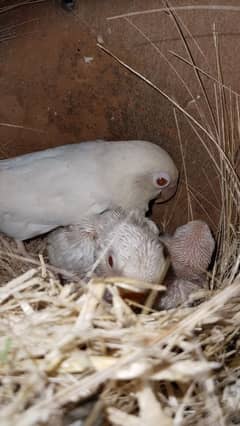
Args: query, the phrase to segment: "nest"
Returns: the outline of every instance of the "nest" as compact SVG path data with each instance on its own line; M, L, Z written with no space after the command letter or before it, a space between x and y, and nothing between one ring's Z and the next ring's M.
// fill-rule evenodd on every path
M239 226L240 182L237 173L237 151L239 144L239 97L222 83L220 66L214 80L219 108L216 112L218 125L215 132L189 114L173 100L176 122L179 131L176 109L180 110L191 123L199 140L205 147L219 176L221 212L217 236L217 252L209 277L208 289L193 295L190 305L168 311L157 312L121 296L113 280L93 279L87 284L83 282L73 282L63 286L45 262L45 240L29 243L28 250L37 256L26 260L17 253L12 242L5 237L1 238L0 337L0 402L1 406L0 423L5 426L58 425L125 425L135 426L142 425L222 425L240 424L240 368L239 349L240 317ZM229 107L226 98L228 94L235 107L235 120L227 114ZM112 304L107 303L102 296L106 289L112 293ZM186 188L189 196L190 185L186 178ZM210 144L218 154L213 157ZM178 17L169 9L176 23ZM191 66L196 70L196 64L192 61ZM108 51L117 61L121 60ZM203 71L198 67L199 77ZM121 61L124 67L130 68Z

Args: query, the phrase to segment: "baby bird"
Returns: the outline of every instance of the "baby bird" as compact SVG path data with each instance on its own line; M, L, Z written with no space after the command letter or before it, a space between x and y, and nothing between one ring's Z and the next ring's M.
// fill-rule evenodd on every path
M158 197L162 201L169 199L176 191L178 176L177 168L168 153L157 145L144 141L127 141L110 142L102 141L93 141L67 145L29 154L6 160L0 160L0 231L19 241L23 241L38 235L46 233L55 228L72 224L76 224L85 217L101 214L105 211L120 207L127 211L138 209L144 215L148 208L149 201Z
M167 287L167 291L156 301L155 309L168 309L173 308L184 303L193 292L203 287L206 275L206 272L211 260L215 246L215 242L208 225L204 222L199 220L195 220L177 228L173 236L161 236L160 239L165 245L169 253L171 261L171 267L163 284Z
M159 282L165 261L163 244L159 241L159 232L157 227L153 222L139 214L136 210L126 214L122 209L113 211L107 211L100 215L84 220L80 224L57 229L50 234L48 238L48 254L50 262L53 266L59 267L75 273L81 277L91 276L93 272L99 276L118 276L132 278L142 281L153 283Z

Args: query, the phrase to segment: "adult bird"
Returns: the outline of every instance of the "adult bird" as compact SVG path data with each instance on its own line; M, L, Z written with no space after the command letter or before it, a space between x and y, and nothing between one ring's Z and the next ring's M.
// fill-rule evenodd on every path
M78 224L81 219L119 206L126 210L137 209L144 215L148 208L149 201L158 197L162 201L169 199L176 191L178 176L177 168L168 153L159 146L149 142L136 140L111 142L101 141L92 141L66 145L20 156L10 159L0 161L0 231L20 241L28 239L47 232L59 226Z

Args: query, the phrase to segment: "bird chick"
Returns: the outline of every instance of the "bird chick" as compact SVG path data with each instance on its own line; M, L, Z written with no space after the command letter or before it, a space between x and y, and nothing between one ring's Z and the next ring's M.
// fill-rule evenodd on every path
M175 308L186 303L191 295L195 292L199 290L203 287L204 281L203 279L191 281L184 279L176 277L176 276L170 268L165 279L163 284L166 288L166 290L162 295L158 296L154 304L154 309L159 310L166 310Z
M170 255L172 266L175 273L178 278L185 278L189 280L199 279L200 276L206 272L211 260L215 245L214 239L208 226L205 222L199 220L195 220L177 228L173 236L161 236L160 238L167 248Z
M72 224L78 224L80 218L88 217L100 214L107 210L113 209L119 206L127 211L138 209L144 216L148 208L149 201L157 198L164 202L175 193L178 179L178 171L171 157L160 147L149 142L136 140L111 142L101 141L93 141L67 145L33 153L6 160L0 160L0 230L9 236L21 241L46 233L55 228Z
M83 278L94 273L99 276L118 276L132 278L142 281L154 283L159 282L165 261L163 244L159 241L159 233L158 229L154 223L148 219L143 217L136 211L127 213L120 209L113 211L108 211L100 215L83 220L81 224L58 229L49 234L48 241L48 252L50 263L54 266L73 272Z
M206 275L207 268L209 267L215 246L215 242L208 225L204 222L199 220L195 220L177 228L173 236L161 236L160 239L165 245L169 253L171 262L171 266L164 283L168 290L156 301L155 309L168 309L173 308L184 303L193 292L203 287Z

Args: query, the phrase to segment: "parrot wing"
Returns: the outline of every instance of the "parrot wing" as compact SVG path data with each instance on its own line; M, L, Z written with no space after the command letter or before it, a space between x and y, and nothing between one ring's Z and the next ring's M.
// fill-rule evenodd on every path
M26 155L12 159L0 161L0 230L17 239L26 239L48 231L58 226L76 223L77 219L91 214L97 214L111 207L111 203L106 193L106 189L101 179L97 162L92 155L91 151L72 148L67 146Z

